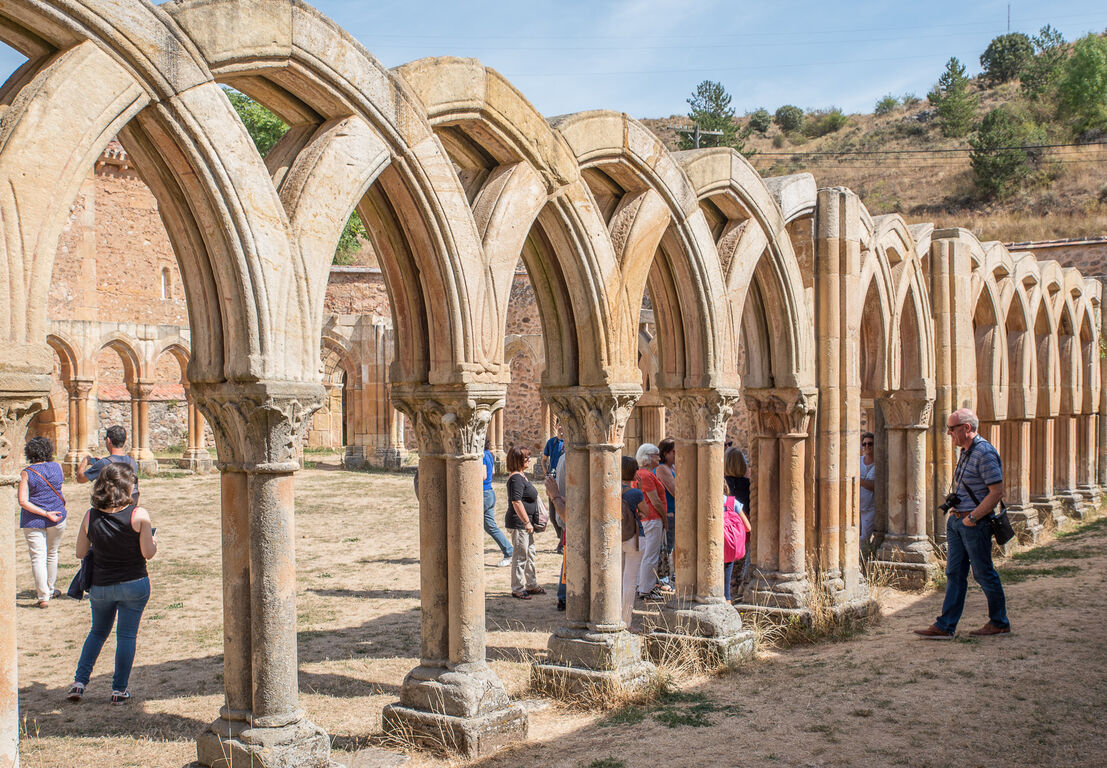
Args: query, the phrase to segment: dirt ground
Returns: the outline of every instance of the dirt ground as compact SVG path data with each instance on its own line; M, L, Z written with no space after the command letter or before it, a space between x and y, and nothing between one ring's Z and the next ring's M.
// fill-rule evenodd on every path
M657 703L599 714L540 704L531 712L529 741L476 762L489 768L525 765L592 768L759 765L794 766L1101 766L1107 764L1107 737L1098 720L1107 703L1107 564L1107 529L1102 520L1003 565L1014 634L987 641L930 642L912 639L908 630L929 624L938 611L942 594L883 593L884 619L851 639L759 654L759 659L727 675L680 680L680 691ZM129 706L108 706L114 639L106 644L83 703L72 705L64 699L89 622L87 604L61 599L46 610L35 609L26 550L18 539L21 753L24 768L69 768L76 765L181 768L194 760L194 739L223 703L218 477L143 480L143 499L158 527L161 551L150 567L153 592L140 631ZM366 745L380 745L380 709L396 699L404 674L415 665L419 634L417 520L410 476L310 469L297 475L297 536L300 689L302 707L332 736L336 761L350 760ZM494 567L500 556L490 538L486 550L488 657L512 695L527 700L528 665L559 621L553 594L560 565L552 532L540 541L538 571L550 594L524 603L510 598L508 569ZM70 502L74 520L64 542L59 584L63 591L76 568L73 549L80 505ZM983 595L971 589L962 630L974 629L986 619ZM415 768L442 768L448 761L414 753L407 764ZM83 498L85 488L66 486L70 499Z

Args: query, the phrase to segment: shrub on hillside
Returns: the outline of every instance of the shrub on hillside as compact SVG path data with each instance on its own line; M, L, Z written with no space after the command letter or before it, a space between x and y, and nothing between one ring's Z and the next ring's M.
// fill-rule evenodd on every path
M889 114L894 111L899 107L900 103L899 99L891 94L886 94L877 101L874 107L874 114L878 116Z
M901 101L904 107L909 109L914 107L921 103L921 99L913 92L909 92L902 95Z
M1035 54L1024 68L1020 76L1020 83L1023 93L1027 96L1033 98L1052 93L1057 83L1065 59L1068 53L1064 38L1060 33L1047 24L1032 39Z
M1040 151L1027 146L1043 143L1044 137L1042 131L1029 120L1005 106L1000 106L987 113L970 142L973 150L970 155L975 187L983 197L1001 199L1009 196L1019 184L1031 176L1040 157Z
M772 121L772 117L768 111L762 107L749 114L749 127L754 131L761 135L765 135L771 126Z
M784 105L777 109L774 116L774 122L780 127L782 131L789 132L798 131L802 129L804 121L804 111L795 105Z
M1064 119L1071 120L1074 133L1078 135L1083 133L1107 131L1107 38L1090 34L1075 42L1071 56L1064 63L1057 85L1059 114Z
M828 109L813 111L806 116L803 125L803 133L808 137L816 138L836 132L847 125L849 121L848 117L838 107L832 107Z
M984 70L983 78L986 83L993 86L1018 78L1035 53L1031 40L1026 34L1017 32L1007 34L994 38L980 57L980 62Z
M935 87L927 96L936 109L942 134L947 137L961 137L968 133L975 118L978 100L968 92L969 81L965 74L965 68L955 56L947 62L946 68Z

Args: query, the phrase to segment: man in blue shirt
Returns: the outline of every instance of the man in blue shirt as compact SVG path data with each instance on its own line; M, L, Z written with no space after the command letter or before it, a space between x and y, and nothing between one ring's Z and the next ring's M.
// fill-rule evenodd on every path
M490 441L486 439L483 460L485 475L483 486L484 514L484 529L493 539L500 548L503 558L498 564L498 567L507 567L512 563L513 547L499 528L495 518L496 496L492 486L492 481L494 470L494 456L490 448Z
M135 474L135 483L133 493L133 498L137 504L139 496L138 468L134 459L125 453L124 449L127 438L126 430L122 426L114 425L106 430L104 443L109 455L99 460L87 454L82 458L77 470L75 477L78 484L95 482L102 470L111 463L120 463L127 464Z
M555 428L556 434L548 439L543 450L543 470L546 475L556 471L564 452L562 425L557 421ZM564 542L563 522L556 513L550 515L550 517L559 541L556 553L562 555ZM548 509L554 512L553 501L550 497Z
M971 409L963 408L950 415L947 421L947 432L961 451L954 475L954 492L959 500L950 510L947 522L947 582L942 614L932 626L913 632L927 639L952 639L963 611L970 565L974 577L986 595L990 620L981 628L969 633L975 636L990 636L1010 633L1010 623L1006 614L1005 596L1000 577L992 562L992 533L989 519L1004 495L1004 487L1001 460L995 448L978 434L979 421Z

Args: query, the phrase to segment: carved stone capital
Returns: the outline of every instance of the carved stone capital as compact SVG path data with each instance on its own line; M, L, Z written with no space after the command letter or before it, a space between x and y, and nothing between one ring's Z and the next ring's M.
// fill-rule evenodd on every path
M755 433L762 437L776 437L803 438L807 436L811 418L814 414L817 402L817 392L813 389L785 388L775 389L746 389L745 394L746 402L752 416L752 423Z
M263 382L224 382L216 384L192 383L191 389L197 405L211 425L216 439L220 462L238 465L247 471L262 472L286 472L298 469L298 448L309 417L322 406L323 390L320 385L295 382Z
M738 392L729 390L700 389L695 390L666 390L664 394L667 409L667 416L671 421L667 432L679 439L721 443L725 440L727 424L738 401Z
M390 388L390 397L394 406L408 417L416 433L420 455L481 456L483 452L487 428L494 412L504 406L505 388L497 385L468 385L443 387L402 385L397 383Z
M95 383L94 379L74 378L65 384L66 389L70 397L77 400L87 400L92 388Z
M932 421L934 400L921 393L903 390L895 392L879 401L886 428L893 429L928 429Z
M567 442L574 445L622 445L626 423L641 394L641 387L633 384L624 386L549 388L543 391L551 409L561 422Z
M149 380L137 380L128 385L128 390L133 400L143 401L151 399L156 382Z
M21 393L17 394L0 392L0 474L7 476L17 474L15 471L22 458L17 448L23 441L29 420L46 405L46 394Z

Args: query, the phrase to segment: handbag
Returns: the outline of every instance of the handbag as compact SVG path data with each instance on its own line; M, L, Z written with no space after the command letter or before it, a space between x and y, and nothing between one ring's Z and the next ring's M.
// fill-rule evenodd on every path
M1000 511L997 513L992 513L988 518L988 523L997 544L1003 546L1015 537L1015 531L1010 521L1005 503L1000 500ZM979 505L979 500L966 483L964 487L970 498L975 504Z
M536 520L532 522L533 532L538 533L545 531L549 523L549 513L546 507L539 497L536 503Z

